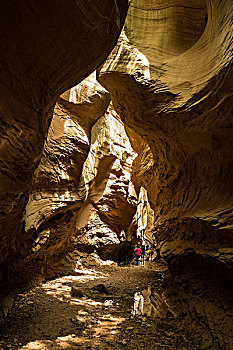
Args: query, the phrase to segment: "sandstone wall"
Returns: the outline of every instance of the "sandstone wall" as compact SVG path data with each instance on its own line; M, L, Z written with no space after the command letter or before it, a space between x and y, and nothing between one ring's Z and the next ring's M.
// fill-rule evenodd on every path
M232 190L232 128L233 124L232 111L232 28L233 6L230 1L180 1L176 2L146 1L134 0L131 4L125 26L126 39L122 38L99 72L99 81L110 92L114 107L127 127L127 131L132 144L138 155L134 162L133 181L136 188L143 186L147 191L149 200L154 213L154 224L153 231L158 257L162 256L167 264L169 277L163 288L170 291L166 296L166 304L175 300L177 314L182 318L184 314L189 318L191 328L195 329L194 322L205 328L205 335L202 341L202 348L210 348L216 349L232 347L231 329L232 319L232 304L228 298L231 288L232 252L233 247L232 232L233 195ZM226 305L221 306L217 295L226 295ZM190 298L182 303L182 298L187 288L191 293ZM224 272L215 275L210 273L211 269ZM195 305L194 299L200 291L200 297ZM222 324L218 329L216 319ZM133 58L130 52L138 52ZM202 293L209 296L202 298ZM145 60L140 59L144 54Z
M127 238L127 234L136 210L137 204L137 195L131 180L131 174L133 161L136 155L132 148L124 127L118 116L110 103L106 113L96 123L92 128L91 137L91 148L83 169L83 176L88 189L88 194L84 203L77 216L76 222L79 238L82 242L85 237L93 237L89 241L89 248L96 249L102 258L117 260L118 251L121 247L120 241L125 241ZM136 227L132 233L136 237ZM77 245L80 246L79 240Z
M3 283L7 283L12 277L13 270L11 263L16 261L16 256L22 259L26 250L33 248L28 242L33 239L30 232L25 232L24 212L31 190L32 176L40 161L44 143L52 117L54 107L59 95L82 80L101 64L112 49L118 37L125 18L128 2L124 0L98 2L100 1L70 1L63 3L55 1L31 1L4 1L0 4L1 20L1 86L0 90L1 106L0 124L1 132L0 176L1 208L0 230L1 240L0 276Z
M232 349L232 270L233 242L232 238L233 204L232 161L233 157L232 78L232 32L233 5L230 0L146 1L132 0L124 30L115 48L96 74L102 86L92 79L86 81L68 91L63 92L83 79L102 63L113 47L122 26L128 2L121 0L106 4L81 0L60 5L56 1L35 3L3 1L1 5L3 35L1 39L1 113L0 117L1 139L1 263L0 274L5 288L16 275L15 285L20 285L24 277L47 278L57 273L59 265L66 252L77 246L92 253L97 246L104 259L112 253L109 243L120 246L124 230L127 239L135 237L139 225L145 227L144 204L136 211L137 197L142 186L146 190L150 207L148 235L152 234L156 245L157 259L162 259L166 267L160 290L154 292L153 304L156 309L156 292L160 302L176 317L181 327L185 323L201 339L202 349ZM53 109L58 98L58 102L45 146L44 142L51 122ZM82 180L81 173L89 149L90 153ZM112 139L111 130L117 130ZM26 265L28 274L22 274ZM132 171L132 184L129 175Z

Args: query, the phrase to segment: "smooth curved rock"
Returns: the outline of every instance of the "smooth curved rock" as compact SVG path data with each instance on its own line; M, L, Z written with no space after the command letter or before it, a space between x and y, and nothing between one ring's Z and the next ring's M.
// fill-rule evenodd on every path
M58 105L68 113L75 122L76 120L86 134L86 135L90 143L91 140L91 130L94 125L99 118L105 114L109 105L110 101L110 94L97 82L96 77L96 71L89 76L89 77L85 79L79 84L74 87L70 90L66 91L63 95L59 97L58 101Z
M145 172L141 182L147 182L146 186L158 223L171 217L198 217L221 227L232 227L232 209L233 204L232 179L232 89L230 85L232 74L230 62L232 58L230 48L232 44L231 38L230 19L233 14L232 6L215 1L207 6L208 14L208 21L204 32L195 45L163 65L163 72L154 80L148 80L143 73L141 62L138 63L139 76L134 63L125 65L122 70L124 56L128 57L128 41L125 50L120 43L102 68L98 80L110 91L114 106L126 125L141 136L148 143L153 159L153 170ZM129 39L133 42L133 36Z
M124 28L127 36L134 45L149 59L151 74L158 72L158 65L170 61L183 53L195 45L202 35L205 29L208 18L207 15L206 0L188 0L184 1L180 0L150 1L137 0L131 2L127 17L127 21Z
M61 93L75 85L87 76L103 62L114 46L119 35L124 21L128 5L127 0L107 1L102 2L96 1L71 0L66 3L53 0L49 1L10 1L3 0L0 5L1 21L0 52L1 72L0 102L1 106L0 118L1 140L0 158L1 226L1 263L0 276L1 280L6 281L10 279L10 271L9 266L16 253L20 255L19 248L25 244L24 250L28 249L27 242L31 240L24 231L23 213L27 202L31 185L32 175L39 163L55 103Z
M154 238L157 243L157 260L162 256L169 266L168 277L162 289L162 298L167 305L173 305L174 314L196 333L197 338L202 331L201 349L232 349L232 302L230 297L232 286L232 275L233 179L233 124L232 75L233 48L232 31L233 6L231 1L210 0L204 1L135 1L132 2L125 28L126 39L121 39L108 59L98 72L98 80L110 93L114 107L127 127L129 137L138 155L134 162L133 179L136 188L142 185L147 191L149 200L154 213ZM132 61L129 53L138 50ZM145 60L139 59L144 54Z

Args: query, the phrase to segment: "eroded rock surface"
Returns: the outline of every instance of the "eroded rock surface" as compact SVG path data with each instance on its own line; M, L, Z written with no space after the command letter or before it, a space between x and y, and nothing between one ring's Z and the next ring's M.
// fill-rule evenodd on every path
M46 278L59 274L63 269L63 255L66 254L76 246L75 233L75 215L82 205L87 193L87 187L82 175L83 167L90 149L90 137L91 129L96 120L106 111L109 103L109 94L96 82L93 73L79 85L74 87L63 94L55 108L53 118L45 145L43 154L40 163L33 176L32 187L28 202L26 207L25 220L25 231L33 236L33 242L30 261L32 266L37 260L37 270ZM26 250L25 254L29 254Z
M204 32L198 41L189 49L165 63L155 62L164 70L150 81L145 74L141 62L129 64L127 60L129 56L129 41L122 47L121 41L103 67L99 79L110 92L115 107L125 124L142 137L149 146L154 162L154 167L150 177L150 183L146 186L158 221L177 216L188 217L199 217L219 225L231 227L232 188L231 181L232 124L231 101L232 91L229 83L231 79L231 55L229 47L231 40L231 32L229 28L229 23L232 13L232 6L214 1L207 6L208 19ZM133 34L129 38L133 49L134 39ZM147 45L156 46L156 40L152 43L148 41ZM140 0L137 4L140 18ZM180 6L173 4L174 11ZM151 13L149 4L146 12ZM127 64L123 65L125 55ZM214 60L210 56L214 51ZM193 60L199 61L198 66ZM160 13L158 8L158 18Z
M6 38L16 38L17 45L10 45L8 52L3 38L3 66L2 109L4 117L0 125L3 132L2 143L2 214L3 230L2 278L7 281L13 274L20 272L26 264L35 277L35 261L40 274L50 278L57 272L65 253L75 247L95 257L97 252L105 259L112 257L117 260L117 249L138 235L143 238L143 233L156 244L156 261L163 261L165 267L159 285L151 288L145 297L151 301L150 314L162 318L172 315L181 329L192 331L200 349L232 349L232 279L233 257L232 223L233 204L232 161L233 157L232 78L232 28L233 6L230 0L147 1L132 0L123 34L108 59L96 72L99 83L87 80L64 93L69 88L101 64L117 38L124 16L127 3L119 0L111 7L79 1L71 11L69 24L57 5L55 12L52 4L39 24L29 19L44 12L45 4L34 5L34 12L23 2L16 8L5 2L1 5L6 16L3 23ZM40 159L54 104L61 93L55 112L42 158ZM17 27L21 11L28 13L26 26L30 33ZM26 52L24 61L16 59L16 53ZM46 35L43 28L49 16L51 21ZM11 29L9 13L15 18L16 26ZM28 43L35 40L38 32L42 33L33 48ZM59 23L61 42L57 42L57 23ZM81 178L82 167L90 149L89 155ZM64 15L70 12L68 3L64 9ZM80 13L80 28L75 25ZM33 59L38 55L37 48L40 54L36 65ZM75 260L76 253L70 255L71 262ZM12 257L14 262L9 270L9 261ZM26 206L24 225L21 220ZM20 45L22 35L26 44ZM84 13L90 19L87 25Z
M125 27L125 34L99 72L99 81L110 92L114 107L127 127L127 131L132 144L138 155L134 162L133 179L135 187L143 186L147 191L149 200L154 213L154 237L157 242L157 258L161 256L167 261L170 273L164 290L171 286L165 303L175 299L177 303L176 309L179 315L184 315L191 328L195 329L194 322L205 329L201 348L232 348L232 341L230 337L233 305L228 296L232 287L230 283L232 272L232 221L233 202L232 183L232 124L232 88L230 82L232 78L232 24L233 8L231 2L211 1L165 2L145 2L139 0L131 3ZM219 296L226 296L225 304L220 305ZM198 297L195 305L195 290L206 297ZM215 276L209 271L212 269L223 272ZM190 291L190 298L185 298L187 287ZM138 53L134 56L130 55L131 51ZM216 311L216 321L213 315Z
M132 236L136 237L137 233L137 224L131 233L129 238L127 234L136 211L137 207L137 195L131 180L132 164L136 155L132 148L125 130L124 126L119 119L111 104L104 116L99 119L92 129L91 136L91 145L90 152L84 167L83 173L88 189L88 195L77 215L76 223L77 233L79 237L78 246L83 248L86 243L86 249L97 250L100 255L103 259L109 259L118 260L118 250L123 247L121 241L131 240Z
M76 84L87 76L103 62L112 49L118 37L125 18L128 2L124 0L111 2L81 1L61 3L54 1L46 2L10 1L2 1L0 7L2 28L1 43L1 114L0 118L1 138L1 175L0 179L1 195L1 267L0 272L1 280L5 282L10 281L12 271L11 262L15 260L15 256L24 255L25 251L32 248L32 244L26 245L33 237L25 231L23 215L31 188L32 175L39 163L48 129L50 124L55 103L59 95ZM20 251L25 242L25 247Z

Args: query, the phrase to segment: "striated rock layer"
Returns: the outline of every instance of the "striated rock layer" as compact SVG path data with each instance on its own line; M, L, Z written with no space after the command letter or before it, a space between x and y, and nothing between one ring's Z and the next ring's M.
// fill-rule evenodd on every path
M149 200L154 213L154 237L157 243L158 259L161 255L167 262L171 274L167 281L164 291L170 286L169 298L177 299L177 314L183 316L183 307L193 329L194 323L205 324L205 335L202 342L202 348L232 349L231 329L233 304L229 297L231 287L233 241L232 236L233 198L232 161L233 157L232 74L232 28L233 6L232 2L215 0L206 1L144 1L136 0L131 3L125 26L125 33L112 53L99 72L99 81L110 92L114 107L127 127L127 131L132 144L138 155L134 163L134 181L135 187L143 186L147 191ZM200 287L200 295L206 293L206 298L200 297L197 302L193 302L195 291ZM218 290L218 295L226 296L226 305L220 304L219 299L211 284ZM187 286L190 290L192 301L184 297ZM211 268L220 272L216 275L210 273ZM219 328L217 320L221 323Z
M233 148L232 85L233 5L231 0L190 0L168 1L132 0L123 33L107 61L98 69L97 77L103 88L91 78L65 92L101 64L113 47L122 26L128 1L94 2L79 0L61 5L57 2L2 2L1 71L1 173L1 263L0 274L5 285L16 275L15 284L19 285L23 277L48 278L59 272L58 267L67 252L75 248L95 254L96 249L106 260L123 245L123 240L131 241L145 232L151 242L152 233L156 247L156 259L165 263L163 278L159 291L152 288L149 294L157 316L164 317L171 312L182 327L185 323L201 342L201 349L233 349L232 330L233 319L232 288L233 246L232 234L233 216L233 178L232 170ZM53 108L57 100L54 116L51 124ZM47 142L43 144L50 124Z
M123 246L125 241L131 240L132 236L136 237L136 226L129 238L128 233L133 218L137 208L137 195L131 181L132 164L136 155L131 146L123 125L110 103L107 112L96 123L92 129L91 136L91 146L89 154L84 166L83 175L88 188L88 194L82 206L77 215L76 222L76 226L78 237L77 245L79 249L96 250L104 260L109 259L118 260L118 250Z
M24 219L25 225L25 237L13 259L8 269L9 276L14 277L10 282L10 288L32 285L46 279L63 274L75 267L78 254L68 253L77 248L81 252L97 253L104 259L118 260L119 251L125 244L126 236L137 207L137 195L130 180L132 163L136 155L131 146L122 123L111 105L109 94L96 80L94 72L81 83L64 93L59 99L56 105L41 160L32 178L32 185L25 211ZM137 224L130 234L130 239L136 238Z
M231 227L232 188L231 173L232 146L231 141L232 123L231 102L232 90L230 85L231 77L231 53L230 46L232 33L229 28L232 11L232 6L214 1L208 12L208 19L204 33L198 41L188 50L165 63L157 62L164 71L159 75L153 76L153 80L145 79L144 67L139 60L138 66L127 64L122 68L125 56L129 56L128 42L122 50L122 45L118 46L114 57L110 56L103 68L99 79L110 92L115 107L121 116L125 124L142 137L149 145L153 158L155 170L151 176L149 192L154 194L151 198L158 221L177 216L198 217L211 221L215 224Z
M1 65L1 79L0 96L1 101L0 124L1 136L0 145L1 149L0 158L0 208L1 214L0 225L1 239L0 278L4 283L10 279L14 269L10 263L15 261L15 255L23 258L26 250L30 251L32 244L27 242L34 239L30 230L25 233L25 223L23 216L31 188L32 175L39 163L48 129L51 122L54 105L60 94L86 77L103 62L114 46L121 30L125 17L128 5L127 0L107 1L102 2L96 1L69 1L64 3L56 1L10 1L3 0L0 6L2 33L0 37L1 47L0 59ZM81 165L77 164L72 167L67 165L70 171L80 172ZM73 150L69 149L64 156L67 162ZM51 194L50 188L45 196L51 204L54 200L48 198ZM80 147L70 140L69 145L74 148ZM40 214L33 225L37 227L40 221ZM41 213L46 217L48 209L44 208ZM50 159L49 145L45 151ZM49 174L48 179L54 181L53 174ZM86 152L82 145L79 153ZM40 174L45 178L44 173L41 167ZM34 182L34 192L38 190ZM60 194L65 188L59 188ZM58 167L59 160L54 161ZM81 155L82 162L85 154ZM64 177L61 182L65 182Z

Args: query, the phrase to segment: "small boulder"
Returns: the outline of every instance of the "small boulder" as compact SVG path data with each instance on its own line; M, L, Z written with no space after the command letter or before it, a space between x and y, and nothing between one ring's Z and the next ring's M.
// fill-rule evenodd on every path
M104 284L99 284L91 288L93 290L103 294L108 294L108 292Z
M79 298L83 298L84 296L84 295L83 291L79 288L75 287L71 287L71 296Z

